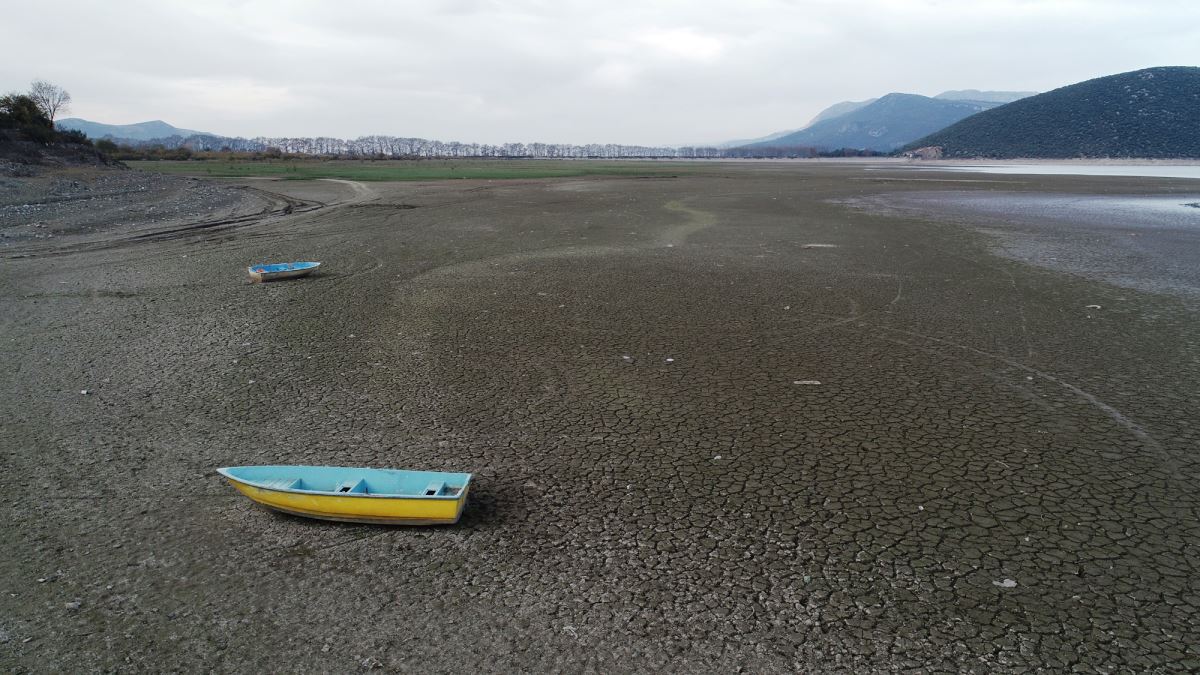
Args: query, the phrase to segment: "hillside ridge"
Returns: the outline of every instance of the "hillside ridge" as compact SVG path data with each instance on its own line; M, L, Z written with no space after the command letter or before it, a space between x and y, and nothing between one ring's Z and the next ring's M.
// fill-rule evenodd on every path
M904 150L933 146L940 147L945 158L1200 158L1200 67L1162 66L1091 79L985 111L925 136L907 145Z

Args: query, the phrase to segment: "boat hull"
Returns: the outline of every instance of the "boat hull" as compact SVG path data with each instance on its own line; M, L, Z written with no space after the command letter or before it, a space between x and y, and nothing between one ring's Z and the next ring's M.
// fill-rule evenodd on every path
M339 494L263 486L231 474L229 468L220 471L238 491L256 503L268 508L293 515L334 521L394 525L436 525L457 523L460 518L468 497L469 479L455 495L430 497L415 495L352 493ZM395 472L416 475L444 476L448 474L425 474L421 472ZM372 479L370 474L365 474L368 480Z
M232 480L232 484L243 494L262 506L294 515L334 521L377 524L418 525L454 524L459 520L467 498L466 489L457 500L432 501L415 498L393 497L365 497L318 495L309 495L259 488Z

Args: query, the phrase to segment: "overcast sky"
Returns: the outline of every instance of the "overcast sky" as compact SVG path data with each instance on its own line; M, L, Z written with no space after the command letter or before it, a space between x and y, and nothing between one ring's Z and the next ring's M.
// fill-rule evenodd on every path
M822 108L841 100L860 100L895 91L934 95L948 89L1047 90L1094 77L1159 65L1200 65L1200 0L863 0L626 2L619 0L326 1L113 0L109 2L0 0L0 91L25 90L35 77L67 87L74 99L70 116L118 124L160 119L184 128L241 136L337 136L382 134L465 141L606 142L669 145L718 142L802 126Z

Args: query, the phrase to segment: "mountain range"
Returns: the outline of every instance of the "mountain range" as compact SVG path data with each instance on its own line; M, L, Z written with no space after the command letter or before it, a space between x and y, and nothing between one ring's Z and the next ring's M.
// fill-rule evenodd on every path
M889 152L921 136L935 131L977 112L1029 96L1032 92L961 90L944 92L934 97L897 93L861 101L842 101L822 110L805 126L795 130L778 132L756 139L726 143L720 147L806 147L826 149L850 148Z
M946 157L1035 158L1068 158L1083 157L1200 158L1200 67L1156 67L1093 79L1020 100L962 120L911 143L908 147L940 146Z
M1001 104L989 102L944 100L911 94L891 93L847 113L820 121L807 128L772 140L751 144L750 148L798 147L831 150L843 148L890 152L916 139L948 126L969 116Z
M946 157L1038 158L1097 157L1200 158L1200 67L1158 67L1098 78L1028 97L1026 92L951 91L930 97L895 92L873 100L840 102L819 113L808 126L744 142L740 146L670 148L597 144L574 146L511 143L498 145L452 143L374 135L349 141L327 138L230 138L179 128L159 120L128 125L106 125L71 117L58 122L59 129L77 129L93 139L109 138L141 147L152 141L170 148L248 152L276 151L330 156L503 157L723 157L789 156L848 149L888 152L937 145Z
M211 133L178 128L159 120L124 125L113 125L94 122L78 118L66 118L56 122L55 126L63 130L79 130L93 139L109 138L119 140L147 141L175 136L185 137L196 136L215 136Z

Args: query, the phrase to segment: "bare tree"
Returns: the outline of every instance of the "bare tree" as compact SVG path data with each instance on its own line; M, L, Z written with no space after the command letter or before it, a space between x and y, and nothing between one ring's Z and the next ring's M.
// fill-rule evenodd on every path
M66 90L58 86L42 80L35 80L31 85L28 95L36 104L41 111L53 122L58 112L66 112L71 101L71 96Z

